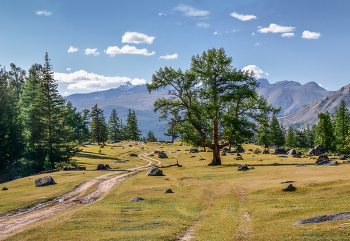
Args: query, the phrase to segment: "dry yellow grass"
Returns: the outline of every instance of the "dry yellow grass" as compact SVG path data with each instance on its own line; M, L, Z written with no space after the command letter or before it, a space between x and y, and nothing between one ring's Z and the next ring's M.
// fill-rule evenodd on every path
M141 153L154 151L152 148L165 150L169 158L160 160L164 166L176 163L177 157L182 167L163 167L164 177L147 177L144 171L114 186L112 190L103 200L70 208L59 214L42 221L32 228L11 237L7 240L172 240L190 230L194 240L348 240L350 229L349 220L305 225L292 225L299 220L323 214L346 212L350 211L350 165L330 166L314 166L315 159L287 157L281 160L278 156L242 153L243 161L235 161L236 154L224 156L222 166L208 167L212 153L207 152L191 153L183 151L191 147L183 145L147 143L143 150L138 146L113 148L105 147L102 153L109 157L122 156L128 151ZM79 156L77 162L88 164L93 167L102 160L97 158L93 159L86 156ZM280 183L287 180L296 181L292 184L298 189L294 192L281 192L286 185ZM126 163L121 163L118 170L145 162L135 158ZM257 169L238 173L236 165L244 163ZM128 203L128 199L137 196L144 198L143 202ZM84 152L98 154L95 146L84 147ZM170 188L175 192L171 194L163 193L166 188ZM311 164L306 167L295 167L298 163ZM20 184L12 189L23 189ZM137 210L141 211L120 212L122 210ZM257 146L245 146L254 150ZM284 165L273 166L272 163L279 163ZM71 173L79 176L79 171ZM55 180L63 173L59 172ZM158 159L157 154L153 158ZM349 228L339 228L345 226Z

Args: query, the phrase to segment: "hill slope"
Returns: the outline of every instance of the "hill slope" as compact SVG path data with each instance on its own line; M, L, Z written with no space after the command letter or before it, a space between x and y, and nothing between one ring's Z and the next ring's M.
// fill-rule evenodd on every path
M327 111L333 114L339 106L342 100L344 100L349 108L350 104L350 85L347 85L335 92L304 107L298 110L290 115L277 118L285 126L289 126L291 125L297 128L304 128L308 125L310 126L318 122L318 113Z

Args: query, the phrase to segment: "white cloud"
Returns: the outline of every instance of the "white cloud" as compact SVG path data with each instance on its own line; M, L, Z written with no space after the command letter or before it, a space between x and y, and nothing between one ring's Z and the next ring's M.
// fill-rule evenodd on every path
M253 31L252 35L255 36L255 33Z
M126 45L121 48L117 47L118 46L108 47L108 49L104 52L107 54L108 54L113 57L117 54L136 54L150 56L155 54L155 52L153 50L150 54L146 48L142 49L138 49L134 46L132 46Z
M71 68L67 68L66 71L71 71Z
M209 11L199 10L193 7L183 4L179 4L176 8L175 6L175 10L184 12L184 15L190 17L204 17L209 15L210 13Z
M69 84L68 87L69 90L102 90L119 87L121 85L125 82L130 81L134 85L145 84L147 82L143 79L134 78L136 79L131 79L127 77L118 77L120 76L113 77L109 77L92 73L89 73L83 70L82 70L67 74L65 73L54 73L55 79L60 83Z
M286 38L294 37L294 33L284 33L280 35L283 37L288 37Z
M262 44L260 43L258 43L258 42L254 44L254 46L258 46Z
M277 24L272 23L268 26L270 27L263 28L259 26L258 32L262 33L266 33L270 32L275 33L282 33L295 31L295 27L293 27L289 26L289 27L277 25Z
M256 66L254 65L249 65L245 67L241 70L245 71L249 71L249 72L253 71L255 75L256 78L260 78L265 76L269 76L269 74L265 72Z
M97 52L97 48L92 49L88 48L85 50L85 54L88 55L93 54L91 55L97 56L101 53Z
M68 96L70 94L68 92L64 92L63 95L64 96Z
M318 39L321 35L321 34L316 32L304 31L302 37L302 38L309 39Z
M248 21L253 19L257 19L258 18L254 15L247 15L239 14L235 12L231 13L230 15L233 17L238 19L242 21Z
M138 44L143 43L152 44L155 37L149 37L146 35L141 33L135 32L126 32L122 38L122 43L133 43Z
M70 46L69 50L68 48L68 53L72 53L78 51L78 48L76 48L72 46Z
M215 32L212 34L216 35L219 33Z
M158 13L159 17L160 16L164 15L162 13Z
M198 27L202 27L206 28L210 27L210 24L206 23L198 23L197 25Z
M175 54L171 55L160 56L159 60L160 59L168 59L166 60L171 59L177 59L178 55L176 52Z
M36 14L38 15L42 15L49 16L53 13L46 11L37 11Z
M317 84L321 87L323 87L322 84Z

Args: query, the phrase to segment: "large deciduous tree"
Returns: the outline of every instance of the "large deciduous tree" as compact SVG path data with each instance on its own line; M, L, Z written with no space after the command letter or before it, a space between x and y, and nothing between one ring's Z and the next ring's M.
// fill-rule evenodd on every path
M201 55L193 56L190 69L184 72L180 70L175 70L170 67L160 68L152 77L152 83L146 85L149 92L155 91L159 89L164 89L170 86L169 94L169 98L158 98L154 104L155 108L154 111L160 111L162 119L167 119L173 113L178 113L182 117L178 122L177 128L183 140L197 146L207 147L213 150L213 161L208 165L221 165L220 149L231 144L237 142L234 140L242 140L242 136L252 135L255 127L254 122L258 122L262 119L266 118L266 113L277 112L277 109L267 104L266 99L258 96L257 91L259 84L251 73L235 69L231 66L232 58L226 56L224 49L216 50L214 47Z

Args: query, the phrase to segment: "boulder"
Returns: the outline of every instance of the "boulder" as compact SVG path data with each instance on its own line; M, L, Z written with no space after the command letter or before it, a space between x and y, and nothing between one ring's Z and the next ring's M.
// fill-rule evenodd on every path
M130 157L137 157L138 155L134 153L129 154Z
M98 170L109 170L110 168L108 164L104 165L102 164L98 164L97 169Z
M255 167L250 167L250 170L255 169Z
M350 163L350 160L346 160L344 161L342 162L344 163Z
M350 156L346 155L340 155L339 158L339 160L345 160Z
M326 152L325 151L325 150L323 146L322 145L318 145L314 147L315 148L310 149L306 155L309 156L318 156Z
M322 155L321 153L318 157L318 160L329 159L327 155L324 153Z
M249 149L247 150L253 152L253 150L251 149Z
M324 165L329 163L330 162L329 159L321 159L316 161L315 165Z
M9 189L7 187L3 187L2 190L5 191Z
M144 200L143 198L139 197L135 197L131 198L128 202L136 202Z
M35 182L35 186L37 187L51 185L56 184L56 183L52 177L51 176L47 176L45 177L36 179Z
M238 168L238 171L245 171L250 170L248 166L245 164L243 163L242 162Z
M263 149L265 150L262 150L261 154L269 154L269 153L268 149Z
M283 187L282 191L294 191L297 189L291 184L287 185L284 189Z
M233 159L237 160L243 160L242 156L237 156L238 157Z
M190 150L189 148L189 153L199 153L199 150L196 148L191 148Z
M168 158L168 157L164 152L160 152L159 154L158 152L158 158Z
M242 148L244 147L238 146L237 147L236 145L235 150L237 153L242 153L246 151Z
M336 166L340 164L336 161L334 162L330 162L323 165L325 166Z
M277 147L279 148L276 148L272 154L278 155L279 154L286 154L287 152L287 150L282 148L281 148Z
M301 155L300 154L296 154L291 157L297 158L301 158Z
M162 170L161 170L156 167L152 167L152 168L148 170L147 175L148 176L162 176L163 174Z
M91 143L89 142L84 142L83 145L91 145Z
M173 191L169 188L168 188L163 192L166 193L173 193Z
M280 149L280 147L276 145L271 146L272 149Z
M63 168L64 171L77 170L86 170L86 167L80 167L82 166L73 167L67 166Z
M295 149L291 149L285 154L290 155L295 155L296 153Z

